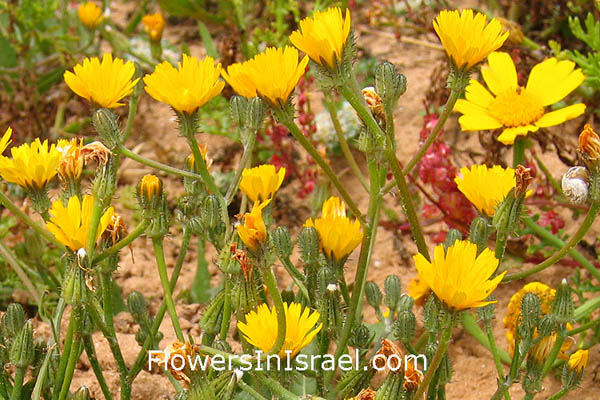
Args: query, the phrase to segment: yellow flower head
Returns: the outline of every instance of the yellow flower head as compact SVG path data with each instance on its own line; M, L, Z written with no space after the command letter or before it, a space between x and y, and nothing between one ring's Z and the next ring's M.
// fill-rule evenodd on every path
M285 177L286 169L283 167L276 171L276 166L269 164L265 164L252 168L245 168L242 172L242 178L240 184L240 188L245 195L253 202L261 202L272 198L281 185Z
M95 29L102 21L104 17L101 7L90 1L89 1L80 5L77 12L79 19L83 25L89 29Z
M160 12L153 14L149 14L142 17L142 21L152 41L160 41L162 36L163 31L165 26L165 20L163 16Z
M54 144L49 145L47 139L43 143L37 138L30 144L23 144L17 147L11 148L12 159L0 155L0 176L9 182L14 183L29 189L42 189L57 173L57 169L61 160L61 154ZM1 140L8 142L6 135Z
M237 226L237 231L240 238L245 245L253 251L257 251L261 243L265 242L267 235L266 226L263 219L262 214L263 209L270 203L270 199L263 202L255 202L251 212L244 214L244 223Z
M414 259L420 280L424 281L442 302L452 309L459 310L484 306L494 302L484 301L496 288L506 273L506 271L491 280L489 279L495 271L499 262L492 251L486 248L477 256L477 245L468 241L457 241L445 251L442 243L435 247L433 261L429 262L421 253L417 254Z
M431 292L431 290L425 281L422 280L417 277L417 278L410 280L407 290L409 296L414 300L415 304L419 305L423 305Z
M90 225L94 203L94 198L89 195L85 195L81 203L78 196L70 197L66 208L60 200L53 202L49 212L51 216L50 221L46 223L47 229L55 236L58 241L74 251L81 249L86 247L89 233L90 233ZM96 241L101 236L111 221L114 211L112 205L102 214L96 235Z
M72 138L74 139L69 140L60 139L56 147L62 156L58 169L58 173L62 181L65 181L69 179L74 180L79 179L82 173L85 159L83 151L83 139Z
M318 11L314 13L313 17L306 18L299 22L300 29L292 33L289 38L292 44L309 56L315 62L319 64L334 69L337 62L341 61L344 48L347 42L349 36L351 25L351 19L349 10L347 10L343 18L341 8L330 8L323 12Z
M221 72L221 63L215 65L213 57L206 57L201 61L194 57L183 54L182 60L175 69L167 60L156 66L153 73L144 77L145 89L148 94L156 100L168 104L177 111L192 114L199 108L221 93L225 83L218 79Z
M494 215L495 209L505 198L512 188L516 186L515 170L511 168L505 168L496 165L490 168L484 165L472 165L470 169L466 167L461 168L460 175L455 178L455 182L458 188L477 209L482 213L490 217Z
M161 194L162 190L162 182L156 175L148 174L144 176L140 182L138 192L139 196L146 199L150 202L155 198Z
M230 65L227 70L222 72L222 76L238 95L249 98L258 96L276 106L286 103L300 78L304 73L309 59L305 56L299 63L298 59L299 55L298 50L286 45L284 49L271 47L247 61Z
M346 257L361 243L363 236L359 220L352 220L346 216L345 205L339 198L333 196L323 203L322 210L322 216L319 218L307 220L304 226L315 228L319 235L321 247L328 258L338 261Z
M579 349L569 357L568 362L569 369L575 371L575 369L578 373L582 373L585 367L587 366L589 357L589 350L585 350Z
M488 56L488 65L482 68L481 73L490 91L477 81L472 79L466 89L466 99L459 99L454 109L463 114L459 119L462 130L469 131L497 129L504 129L497 140L507 145L514 143L515 137L525 135L529 132L535 132L540 128L559 125L584 113L586 105L579 103L546 113L544 108L562 100L582 83L585 77L580 69L575 69L575 63L566 60L560 61L555 58L549 58L533 67L525 87L519 86L515 64L509 54L501 52L494 52Z
M315 326L319 320L321 314L308 308L304 308L298 303L284 304L286 320L286 332L284 344L279 353L279 357L284 357L289 353L290 357L294 357L300 350L311 342L314 337L322 328L322 324ZM270 309L267 305L263 303L257 309L246 314L246 322L238 322L238 329L249 343L266 353L269 352L275 343L278 331L277 313L275 307Z
M114 108L125 105L118 102L131 93L139 78L132 80L135 72L135 66L131 61L125 62L119 58L113 58L111 53L105 53L101 62L98 57L86 58L82 64L78 64L73 68L73 72L67 70L64 74L64 80L71 90L78 95L103 108Z
M481 13L475 13L470 9L466 9L461 12L445 10L441 11L433 22L433 26L440 39L443 47L455 66L460 69L468 70L483 60L492 52L500 48L509 36L509 32L503 32L502 25L498 20L492 19L486 26L487 16Z
M0 157L12 141L11 139L12 133L12 128L10 127L9 126L0 140Z

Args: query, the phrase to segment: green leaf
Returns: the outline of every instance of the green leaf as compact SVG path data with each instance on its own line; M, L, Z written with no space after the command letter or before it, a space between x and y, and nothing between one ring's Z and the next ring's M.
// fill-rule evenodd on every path
M7 38L1 35L0 36L0 66L8 68L13 68L17 66L17 54L15 50Z

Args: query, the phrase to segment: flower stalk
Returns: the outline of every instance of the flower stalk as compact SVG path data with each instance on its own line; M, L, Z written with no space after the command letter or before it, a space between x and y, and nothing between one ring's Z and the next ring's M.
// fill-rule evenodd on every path
M278 354L284 344L286 333L286 316L283 303L276 280L270 267L268 267L263 269L263 278L268 290L269 294L273 300L273 304L276 310L278 327L277 338L273 346L269 351L270 354Z

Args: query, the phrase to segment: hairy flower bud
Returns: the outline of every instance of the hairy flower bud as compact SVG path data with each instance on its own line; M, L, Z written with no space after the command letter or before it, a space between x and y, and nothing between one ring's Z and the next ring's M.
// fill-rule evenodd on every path
M407 81L405 76L397 71L394 65L387 61L385 61L376 67L375 74L375 89L383 101L384 106L387 108L393 108L401 95L405 93L407 85Z
M458 240L462 240L462 233L459 231L455 229L450 229L446 235L446 239L444 243L444 247L446 250L453 245Z
M552 307L551 313L555 316L558 323L563 324L572 321L574 316L574 306L573 301L571 295L571 289L568 285L566 279L563 279L559 285Z
M415 335L416 322L416 318L413 312L408 310L404 310L399 312L397 321L394 324L394 331L398 340L399 340L403 343L410 343Z
M223 310L225 298L225 292L222 290L212 299L202 314L199 324L200 328L205 332L210 335L214 335L218 333L220 329L221 323L223 316Z
M522 325L528 332L532 332L538 326L540 317L541 307L541 303L539 298L536 294L532 293L526 293L522 300L521 307Z
M149 316L147 304L145 298L143 294L137 291L132 291L127 298L127 305L130 313L135 321L139 324L139 321L148 317Z
M26 321L25 314L23 308L19 303L13 303L8 306L6 313L2 316L1 323L1 328L2 336L7 339L12 339L19 333Z
M154 175L148 174L143 177L138 185L137 191L138 201L142 210L142 214L145 219L149 220L150 224L147 230L147 234L151 237L160 237L165 235L168 231L168 213L165 192L164 194L162 181Z
M81 386L74 395L73 394L72 400L90 400L90 394L89 389L85 386Z
M477 250L478 254L482 252L487 246L489 236L491 232L490 226L488 220L483 217L477 217L473 219L470 227L469 236L469 240L477 245Z
M398 309L397 308L398 302L402 293L401 284L400 278L396 275L390 275L386 277L384 283L385 299L384 303L392 312Z
M18 334L15 338L10 349L9 358L11 363L12 363L18 368L25 368L32 364L34 360L34 352L35 348L33 338L33 327L31 321L27 321L23 326Z
M287 258L292 254L293 248L290 237L289 230L285 227L280 226L275 229L271 234L271 241L275 250L277 254L280 258Z
M310 265L317 262L320 251L320 246L319 237L317 232L315 228L311 227L304 227L301 231L298 239L300 247L301 253L301 258L304 264Z
M439 321L440 305L434 296L429 296L424 308L424 326L427 331L432 333L439 331Z
M403 294L400 298L398 302L397 309L398 312L404 311L406 310L411 311L413 307L414 303L414 299L408 295L407 294Z
M229 105L230 105L230 116L234 123L241 127L245 126L245 121L248 104L248 100L242 96L235 95L231 97Z
M85 273L82 268L77 265L72 265L67 273L67 275L62 288L62 296L66 303L73 306L77 306L83 304L87 297L87 291Z
M351 335L348 342L349 346L358 349L367 349L369 346L373 337L369 329L365 325L361 324L352 329Z
M100 108L93 113L92 122L96 131L106 146L111 150L113 150L121 144L123 139L121 131L118 124L116 115L110 110L106 108Z
M369 281L365 286L365 296L368 302L373 308L378 309L382 302L382 294L378 286L375 282Z
M493 294L488 297L485 301L490 301L491 303L477 309L477 312L480 319L481 320L487 323L491 322L494 317L495 307L496 306L495 301L496 299L494 294Z

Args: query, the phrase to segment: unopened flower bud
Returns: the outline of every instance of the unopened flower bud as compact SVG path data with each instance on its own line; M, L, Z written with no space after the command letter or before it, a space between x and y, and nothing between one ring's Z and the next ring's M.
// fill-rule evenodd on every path
M402 293L401 282L400 278L396 275L390 275L386 277L384 283L385 299L384 303L392 312L397 310L397 305L399 300Z
M365 286L365 294L367 301L373 308L378 309L382 302L382 294L378 286L375 282L369 281Z
M383 101L386 108L393 108L401 95L405 93L407 85L406 77L402 74L397 72L396 68L392 63L385 61L377 66L375 72L375 89Z
M66 303L73 306L77 306L83 304L87 297L87 290L85 278L85 273L82 268L77 265L72 265L67 273L62 289L62 296Z
M206 230L214 230L218 228L224 228L221 213L221 206L218 198L214 195L207 195L203 200L201 206L201 211L200 216L202 224Z
M412 310L414 303L414 299L408 295L407 294L403 294L398 301L397 310L399 312L407 310L408 311L412 311Z
M85 386L81 386L74 395L73 394L72 400L90 400L90 394L89 389Z
M257 97L255 97L248 100L246 111L245 125L252 131L252 134L254 134L262 128L266 114L266 107L264 101ZM244 138L244 142L247 142L247 138Z
M579 349L569 357L568 362L564 364L562 375L562 382L563 386L569 389L576 387L581 381L585 367L587 366L589 357L589 350L585 350Z
M148 174L143 177L138 185L137 191L138 201L142 210L142 216L151 222L147 230L147 234L151 237L157 237L164 236L168 231L168 213L165 194L163 190L163 185L161 180L154 175Z
M597 171L600 160L600 137L595 132L589 124L586 124L579 137L579 146L577 150L584 164L592 171Z
M491 231L489 223L487 219L483 217L477 217L473 219L470 227L469 236L469 240L477 245L477 252L480 253L487 247L488 239L490 235Z
M205 333L215 335L220 331L221 322L223 317L223 311L225 296L225 292L222 290L212 299L202 314L199 324L200 327Z
M32 364L34 360L34 352L35 348L33 338L33 327L31 321L27 321L23 326L18 334L15 338L10 349L9 358L11 363L12 363L18 368L25 368Z
M540 300L536 294L532 293L526 293L523 298L521 304L522 320L522 324L523 328L532 333L539 323L540 314L541 310L541 305Z
M435 332L439 331L439 318L440 306L435 296L429 296L424 308L424 325L425 329L429 332Z
M244 97L235 95L230 98L230 116L234 123L241 127L245 126L246 111L248 106L248 100Z
M538 334L543 337L549 336L556 330L557 326L557 322L556 317L552 314L545 314L540 320L538 326Z
M351 335L348 342L349 346L350 346L356 349L367 349L369 346L373 337L369 329L365 325L361 324L352 329Z
M463 237L461 232L455 229L450 229L446 235L446 239L444 243L444 247L446 250L453 245L458 240L462 240Z
M404 310L399 312L397 321L394 324L394 331L396 335L397 339L403 343L410 343L415 336L416 318L413 312L408 310Z
M93 113L92 122L96 131L106 146L111 150L113 150L119 146L123 142L122 133L119 127L116 116L111 110L104 108L100 108Z
M21 330L26 320L24 311L21 305L17 303L11 303L8 307L6 313L2 316L1 323L1 328L2 336L7 339L11 339L15 337Z
M148 315L148 311L147 304L145 298L143 294L137 291L132 291L127 298L127 304L129 311L133 318L136 322Z
M561 185L564 195L572 204L579 205L584 204L588 198L589 190L589 179L590 179L588 171L585 167L577 166L569 168L562 178Z
M406 398L405 390L403 386L403 382L404 378L403 374L399 373L389 373L386 378L382 384L378 389L374 400L394 400L399 399ZM402 368L397 371L401 372Z
M293 248L290 237L289 230L285 227L280 226L275 229L270 235L273 246L277 254L281 258L288 258L292 254Z
M315 228L311 227L304 227L301 231L299 235L299 242L301 253L301 258L304 264L310 265L316 263L318 259L320 246L319 237L317 232Z
M558 323L562 324L573 321L574 312L574 308L573 301L571 295L571 289L568 285L566 279L563 279L559 285L552 307L551 313L555 316Z
M344 373L341 377L337 385L337 391L339 396L346 399L353 395L356 395L359 390L358 396L353 397L354 400L374 400L375 396L375 392L369 389L360 389L369 385L370 381L376 372L375 369L370 366L370 363L362 362L358 369L353 368Z
M97 198L101 200L104 203L110 202L114 194L117 178L117 170L118 166L116 160L111 156L105 165L101 165L97 171L96 176L93 182L93 191Z

